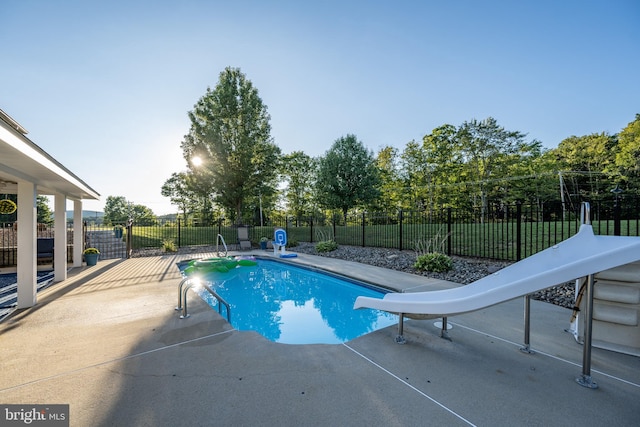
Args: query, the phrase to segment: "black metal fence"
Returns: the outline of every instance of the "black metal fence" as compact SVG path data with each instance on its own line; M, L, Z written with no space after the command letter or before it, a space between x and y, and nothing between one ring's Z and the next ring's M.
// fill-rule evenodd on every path
M17 237L17 222L0 222L0 267L13 266L17 264L17 248L18 244ZM36 235L37 239L43 239L54 238L54 230L52 226L47 224L38 223ZM67 254L68 261L72 262L72 255L71 250L73 243L74 229L69 223L67 233L67 245L68 249Z
M580 225L579 214L579 205L570 206L559 201L535 205L516 204L510 205L495 204L483 209L460 210L448 208L432 211L363 212L344 216L339 212L329 216L285 217L275 221L273 214L268 223L249 225L249 236L256 248L262 238L272 239L275 228L286 229L290 245L300 242L316 242L331 239L342 245L391 248L403 250L431 249L454 255L516 261L531 255L570 237L578 231ZM223 240L231 247L237 242L237 226L221 218L212 225L200 225L192 220L187 225L182 221L164 222L155 226L133 226L132 246L134 250L149 247L160 247L169 242L177 247L204 245L215 245ZM596 234L640 236L640 207L637 199L627 199L622 203L610 200L591 204L592 224Z
M107 227L88 224L85 220L82 229L84 247L94 247L99 250L101 259L123 258L127 257L127 238L133 235L133 231L127 228L127 223ZM17 265L17 223L13 222L0 223L0 267L13 266ZM67 226L67 262L73 262L73 255L74 231L73 223L69 222ZM48 238L56 238L53 226L49 224L37 224L37 239ZM47 262L51 262L48 258Z
M286 229L290 247L299 242L315 242L334 239L340 245L390 248L404 250L431 249L453 255L515 261L522 259L568 238L577 232L580 226L579 206L558 202L548 202L536 205L520 204L507 205L491 204L487 207L466 210L446 208L429 211L361 212L344 216L340 213L322 216L291 217L272 215L267 224L249 224L249 236L254 246L258 248L261 238L272 239L275 228ZM192 218L187 222L182 220L161 221L154 225L122 224L111 226L83 225L85 247L93 246L100 250L102 259L126 257L146 249L171 249L189 246L222 246L222 241L231 249L236 249L238 241L238 225L223 219L215 221L197 221ZM640 198L624 198L591 202L592 225L596 234L613 235L640 236ZM12 224L0 224L0 265L15 265L15 231ZM72 257L73 230L69 229L68 254ZM37 231L44 237L52 237L52 229Z

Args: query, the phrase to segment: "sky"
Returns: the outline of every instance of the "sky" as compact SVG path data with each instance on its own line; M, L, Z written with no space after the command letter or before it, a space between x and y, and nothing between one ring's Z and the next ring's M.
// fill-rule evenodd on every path
M101 201L84 201L84 209L102 211L107 196L124 196L129 202L145 205L159 215L178 212L159 191L171 174L187 170L180 145L190 126L187 114L208 89L216 86L221 71L230 66L239 68L257 89L271 117L271 137L285 154L300 150L311 156L322 156L338 138L353 133L373 153L388 145L403 150L409 141L420 141L436 127L492 117L507 130L525 133L527 141L538 140L547 148L555 148L564 138L603 132L618 133L640 113L640 2L636 0L546 0L296 1L265 1L0 0L0 108L29 131L28 137L101 195Z

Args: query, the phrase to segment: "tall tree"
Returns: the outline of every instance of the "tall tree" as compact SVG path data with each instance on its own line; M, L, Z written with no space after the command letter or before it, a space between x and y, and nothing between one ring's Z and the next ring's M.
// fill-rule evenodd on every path
M143 205L137 204L132 204L130 208L131 216L135 223L139 225L157 225L157 219L155 215L151 209Z
M129 204L124 196L108 196L105 203L103 221L107 224L119 223L127 221L131 216L131 209Z
M640 114L636 114L635 120L631 122L622 130L618 136L619 151L616 156L615 162L620 175L626 182L628 187L635 187L637 192L640 185Z
M318 172L317 186L319 202L329 209L341 209L345 221L349 209L357 206L364 207L375 200L379 195L380 178L378 169L372 152L366 149L362 142L358 141L355 135L349 135L338 139L320 160Z
M170 198L172 204L178 206L179 210L182 211L184 217L186 220L188 213L195 210L198 204L197 203L198 198L190 183L192 180L192 176L183 172L178 173L173 173L169 179L165 181L161 189L162 196Z
M567 179L574 187L573 194L579 194L583 197L589 197L608 194L611 181L606 178L616 174L615 160L618 149L618 143L617 136L602 132L583 136L572 136L563 140L553 152L559 165L559 170L568 171L565 175Z
M124 196L108 196L104 208L104 222L107 224L112 224L125 222L130 219L132 219L140 225L152 225L157 223L157 218L151 209L143 205L137 204L127 201Z
M283 157L281 171L281 176L286 186L283 190L283 195L289 211L293 213L296 218L299 218L312 210L313 194L313 188L315 181L317 170L317 160L312 158L301 151L296 151Z
M457 132L456 127L446 124L434 129L431 134L426 135L423 139L424 162L430 166L430 175L429 208L433 209L438 206L451 206L459 202L461 196L460 192L454 190L459 182L461 173L463 167L461 146L457 136Z
M503 203L511 203L517 201L525 201L535 203L540 206L545 201L558 199L558 173L553 159L543 147L540 141L534 140L530 142L522 142L516 151L508 156L505 162L506 168L506 176L498 182L499 186L493 195Z
M490 192L494 189L496 180L504 178L510 162L514 162L515 157L511 155L516 153L524 139L525 134L515 131L508 131L498 125L494 118L490 117L481 121L474 119L461 125L458 132L458 137L460 142L466 169L465 179L471 182L478 191L472 191L471 195L475 205L480 205L483 219L487 206L487 198ZM476 203L478 195L481 203Z
M220 73L219 81L214 90L208 88L204 96L200 98L188 115L191 122L191 126L181 145L184 156L198 181L210 189L212 198L227 210L236 221L242 221L244 203L250 197L257 201L260 195L269 195L275 194L278 162L280 150L272 141L270 134L270 117L264 104L259 96L258 91L239 69L229 67ZM193 166L192 160L197 157L203 161L199 167Z
M403 183L403 190L404 200L402 204L403 208L411 210L426 208L431 180L431 166L426 159L426 154L421 145L417 142L413 140L408 143L400 156L401 162L401 169L400 176Z
M403 196L402 191L402 184L399 172L399 154L397 148L389 146L384 146L378 153L376 160L376 164L380 173L380 196L376 208L383 211L389 211L400 208Z
M49 200L47 196L37 196L36 204L37 206L37 223L51 224L53 221L53 214L48 204Z

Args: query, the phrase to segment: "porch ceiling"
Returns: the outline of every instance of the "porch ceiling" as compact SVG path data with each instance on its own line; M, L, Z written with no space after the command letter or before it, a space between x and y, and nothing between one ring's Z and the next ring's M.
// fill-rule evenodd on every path
M8 115L0 109L0 194L17 193L17 181L27 181L35 184L38 194L51 194L60 193L73 200L92 199L96 200L100 198L100 194L25 136L27 131Z

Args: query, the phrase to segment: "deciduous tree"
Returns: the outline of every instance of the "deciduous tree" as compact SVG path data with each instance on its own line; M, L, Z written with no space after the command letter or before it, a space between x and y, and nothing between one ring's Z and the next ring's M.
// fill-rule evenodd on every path
M330 209L340 209L346 222L347 211L355 206L364 207L375 200L379 195L380 178L373 153L365 148L362 142L358 141L355 135L349 135L338 139L320 160L317 184L319 203Z
M188 115L192 125L182 144L183 154L197 180L202 183L201 187L208 188L214 201L223 206L236 221L242 221L243 209L246 201L250 198L255 201L259 201L259 195L268 197L275 192L280 149L273 143L270 134L270 117L258 91L239 69L229 67L220 73L219 81L214 89L207 88L205 95L200 98ZM191 161L196 157L203 161L199 167L195 167Z
M129 204L124 196L108 196L105 203L103 221L107 224L121 223L126 221L130 218L131 212Z
M183 172L178 173L173 173L169 179L164 183L161 189L162 196L170 198L172 204L178 206L179 210L182 211L184 218L186 219L189 213L194 211L198 205L197 201L198 197L189 181L193 181L192 176Z
M618 136L618 140L619 150L616 156L615 162L621 177L627 182L628 187L632 187L638 188L640 181L640 114L636 114L635 120L631 122L622 130Z
M458 138L461 148L465 165L463 176L466 181L472 183L471 194L473 204L482 208L482 219L487 206L487 198L497 180L505 177L508 166L515 158L511 155L515 153L524 140L525 134L515 131L508 131L498 125L494 118L490 117L481 121L475 119L463 123L458 130ZM477 191L472 191L474 186ZM477 200L479 196L479 204Z
M282 160L281 175L284 184L283 195L288 209L297 218L299 218L305 213L312 211L313 195L313 190L317 172L317 160L307 155L301 151L296 151L292 153L284 156Z

